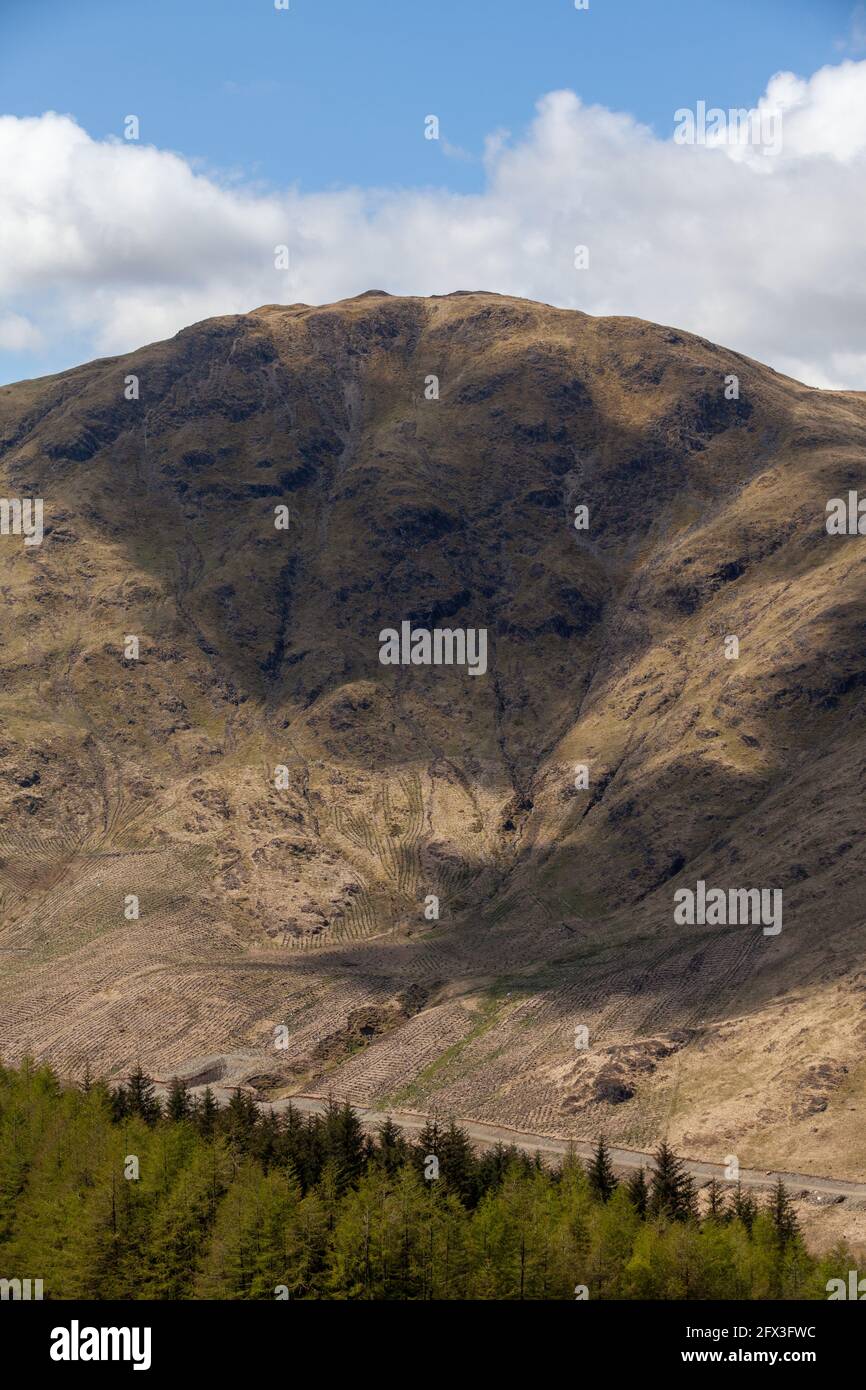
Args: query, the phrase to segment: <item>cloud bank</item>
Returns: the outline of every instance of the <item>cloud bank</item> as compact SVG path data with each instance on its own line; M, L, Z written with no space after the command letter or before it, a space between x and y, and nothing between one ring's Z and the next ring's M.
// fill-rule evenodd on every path
M628 115L585 105L569 90L544 95L525 137L514 143L500 133L487 141L484 191L469 195L430 190L263 191L220 182L175 153L116 140L96 142L67 115L0 119L0 351L70 343L70 360L122 352L168 335L198 319L275 302L324 303L374 287L405 294L447 293L456 289L489 289L601 314L625 314L676 325L752 355L815 386L866 387L866 64L849 60L803 79L786 72L773 77L758 106L783 112L783 148L771 157L743 143L685 145L659 138ZM275 246L289 247L289 270L275 269ZM578 244L589 248L589 268L574 268Z

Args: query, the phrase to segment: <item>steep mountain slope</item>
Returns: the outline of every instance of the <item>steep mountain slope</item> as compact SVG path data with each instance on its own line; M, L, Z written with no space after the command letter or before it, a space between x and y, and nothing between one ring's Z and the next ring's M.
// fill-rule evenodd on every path
M864 537L827 535L824 505L866 479L866 395L814 391L702 339L631 319L602 319L484 293L404 300L375 292L331 307L277 306L196 325L169 342L0 391L0 487L5 498L44 498L44 543L0 536L2 683L0 690L0 1052L44 1054L68 1071L129 1067L251 1081L265 1094L330 1089L358 1100L440 1107L471 1118L645 1145L664 1133L694 1155L866 1177L866 1144L858 1113L866 1085L863 799L866 662ZM781 888L785 923L775 937L752 925L676 925L673 893L702 879L721 888ZM380 664L379 632L412 625L488 630L487 670ZM439 920L424 917L429 894L439 898Z

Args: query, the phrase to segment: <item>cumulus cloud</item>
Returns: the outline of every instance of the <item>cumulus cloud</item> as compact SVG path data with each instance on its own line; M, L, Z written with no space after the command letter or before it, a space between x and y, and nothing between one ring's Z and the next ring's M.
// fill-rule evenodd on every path
M42 346L42 336L38 329L24 316L14 313L0 314L0 350L17 351L25 351L37 349Z
M803 79L789 73L774 75L759 104L783 115L783 146L771 158L737 144L682 145L658 137L628 115L584 104L569 90L543 96L526 136L515 143L499 131L486 142L483 192L459 195L442 189L261 192L203 174L175 153L115 140L96 142L67 115L0 119L0 346L26 347L38 341L84 343L91 355L125 351L210 315L243 311L264 303L327 302L374 287L413 295L486 288L601 314L626 314L674 324L750 354L814 385L866 387L866 62L847 61ZM289 246L290 269L275 269L275 247ZM576 245L589 247L589 268L575 269Z

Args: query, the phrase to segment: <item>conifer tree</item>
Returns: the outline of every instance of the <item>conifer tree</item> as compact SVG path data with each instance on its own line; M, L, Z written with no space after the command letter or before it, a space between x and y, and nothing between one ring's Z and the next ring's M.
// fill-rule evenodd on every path
M477 1180L479 1192L483 1193L501 1185L505 1175L517 1154L516 1148L497 1141L496 1145L484 1152L477 1161ZM431 1148L424 1152L435 1152Z
M199 1132L205 1139L209 1139L213 1136L219 1112L218 1106L210 1086L206 1086L200 1101L196 1108L195 1117L196 1126Z
M651 1180L649 1212L653 1217L661 1216L670 1220L683 1221L695 1215L695 1203L694 1184L683 1163L664 1140L658 1147L654 1156L655 1165Z
M122 1083L111 1089L110 1096L111 1111L113 1120L117 1123L126 1118L130 1113L129 1093L126 1086Z
M613 1169L607 1144L603 1134L598 1140L592 1159L588 1165L587 1173L591 1195L597 1200L606 1203L616 1190L618 1182Z
M758 1213L757 1205L754 1196L743 1188L739 1180L732 1198L731 1208L732 1215L741 1222L750 1236Z
M428 1117L413 1146L413 1156L415 1169L419 1176L426 1181L425 1172L427 1168L428 1160L432 1155L441 1161L442 1143L442 1133L436 1120Z
M154 1084L138 1063L129 1076L126 1090L127 1098L127 1114L140 1117L150 1126L155 1124L161 1114L161 1106L155 1094Z
M300 1183L302 1191L307 1191L314 1181L309 1172L309 1129L304 1116L290 1103L281 1116L280 1133L277 1149L277 1161L290 1168Z
M441 1166L441 1172L446 1188L457 1195L466 1205L471 1202L475 1190L476 1164L470 1140L466 1131L457 1126L452 1117L448 1126L438 1137L438 1154Z
M323 1128L324 1151L326 1161L333 1160L339 1188L341 1192L359 1177L362 1170L366 1146L363 1128L357 1114L349 1103L338 1104L329 1100Z
M402 1131L389 1115L379 1127L375 1152L376 1161L389 1175L393 1175L407 1159L409 1148Z
M321 1179L326 1161L326 1131L324 1118L317 1114L310 1114L300 1133L300 1150L298 1167L305 1190L315 1187Z
M647 1213L649 1198L649 1191L646 1179L645 1169L642 1165L632 1176L627 1183L627 1193L636 1212L642 1219Z
M258 1121L258 1110L255 1100L249 1095L244 1093L240 1087L236 1087L221 1117L221 1128L233 1150L244 1155L250 1154L254 1134Z
M278 1116L271 1110L267 1110L260 1114L251 1151L267 1173L276 1161L280 1150L281 1128Z
M436 1119L428 1119L422 1129L416 1142L416 1151L422 1162L422 1168L427 1155L439 1155L441 1148L441 1132Z
M728 1210L724 1191L714 1176L708 1184L706 1190L706 1220L713 1222L724 1222L728 1217Z
M770 1199L768 1209L772 1220L777 1246L783 1253L799 1234L799 1223L790 1197L781 1177L778 1177Z
M188 1085L176 1076L171 1081L166 1104L166 1114L169 1119L176 1123L189 1118L191 1109L190 1096Z

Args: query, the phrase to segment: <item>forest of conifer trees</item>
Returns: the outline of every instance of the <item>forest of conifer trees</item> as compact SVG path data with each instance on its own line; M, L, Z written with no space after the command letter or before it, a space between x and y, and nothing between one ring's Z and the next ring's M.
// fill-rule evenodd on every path
M731 1299L826 1298L826 1282L852 1268L852 1255L842 1246L820 1260L807 1251L782 1182L759 1205L749 1192L710 1185L699 1204L689 1173L665 1144L658 1149L652 1169L618 1182L603 1139L587 1165L570 1155L556 1168L502 1145L477 1155L458 1125L430 1123L411 1144L391 1121L368 1137L350 1106L332 1103L324 1115L303 1116L293 1108L278 1116L239 1091L220 1109L209 1091L196 1099L177 1081L161 1103L150 1080L139 1069L119 1088L89 1078L79 1087L62 1084L49 1068L28 1063L0 1071L0 1280L42 1279L45 1299L354 1299L396 1300Z

